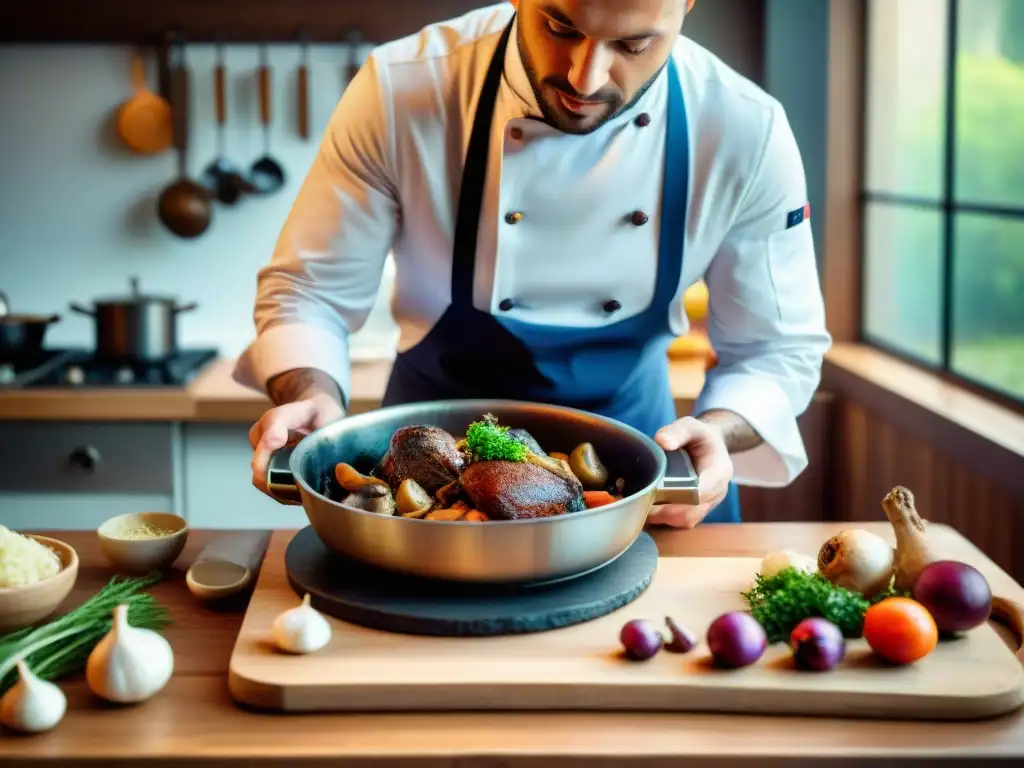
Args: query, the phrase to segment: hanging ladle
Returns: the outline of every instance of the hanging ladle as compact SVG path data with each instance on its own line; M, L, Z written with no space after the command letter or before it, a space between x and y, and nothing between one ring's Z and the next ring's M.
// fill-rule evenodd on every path
M263 42L260 52L259 87L261 117L264 139L264 155L254 162L250 171L249 178L257 193L264 194L275 192L283 186L285 179L284 168L270 155L271 93L271 72L267 60L267 43Z
M225 149L226 97L226 71L223 52L223 43L218 35L217 46L217 62L214 74L215 103L217 126L217 157L207 166L200 180L203 186L221 202L227 205L233 205L245 194L253 193L255 189L246 178L241 175L237 166L227 159Z
M178 178L161 192L157 207L160 220L174 234L183 238L194 238L204 233L209 228L212 212L212 201L210 193L201 185L188 176L187 157L189 122L187 105L189 93L188 74L185 62L183 42L179 37L171 47L176 59L171 73L172 113L174 124L174 141L178 156Z

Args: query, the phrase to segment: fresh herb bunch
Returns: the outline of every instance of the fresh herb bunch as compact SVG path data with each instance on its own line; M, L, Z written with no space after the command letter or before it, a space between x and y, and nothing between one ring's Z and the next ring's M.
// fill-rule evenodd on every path
M52 680L84 670L89 654L98 643L112 628L114 607L123 603L129 604L128 619L132 626L156 630L164 629L170 622L170 612L150 594L141 592L142 589L159 581L161 576L158 572L146 576L118 581L116 576L98 592L77 608L46 624L36 627L30 627L0 637L0 695L16 681L17 674L15 668L18 661L24 658L33 672L43 679Z
M750 607L752 615L764 627L770 643L786 641L797 624L805 618L822 617L836 625L847 639L862 636L864 616L870 606L888 597L900 594L891 586L869 599L860 594L832 584L821 572L809 573L790 567L770 577L756 576L754 587L743 595Z
M526 461L527 449L525 445L509 434L509 428L498 424L496 418L491 414L486 414L481 421L474 422L467 427L465 438L465 445L474 460L502 460L516 462Z

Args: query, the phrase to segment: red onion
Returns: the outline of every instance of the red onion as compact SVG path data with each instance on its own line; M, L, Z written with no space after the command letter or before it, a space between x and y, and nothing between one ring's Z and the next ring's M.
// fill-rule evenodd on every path
M707 641L714 663L718 666L726 668L739 668L753 664L760 659L767 647L767 638L764 628L749 612L736 611L723 614L713 621L707 632Z
M947 634L966 631L984 623L990 616L992 604L992 593L987 580L977 569L965 563L951 560L942 560L931 563L923 569L914 583L912 593L913 598L924 606L933 617L939 631Z

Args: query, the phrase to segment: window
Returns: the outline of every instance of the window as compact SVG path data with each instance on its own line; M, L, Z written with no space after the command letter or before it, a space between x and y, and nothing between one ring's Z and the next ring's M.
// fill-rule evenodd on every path
M863 314L863 338L868 342L1024 403L1024 0L869 0L866 51L866 78Z

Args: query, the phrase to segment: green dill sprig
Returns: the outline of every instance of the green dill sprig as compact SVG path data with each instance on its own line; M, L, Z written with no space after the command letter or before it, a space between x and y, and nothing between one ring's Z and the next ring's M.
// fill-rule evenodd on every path
M25 659L33 672L42 679L53 681L66 675L83 671L89 655L95 646L112 628L114 608L120 604L128 604L128 621L132 626L160 631L171 622L170 612L150 594L140 591L163 578L158 572L146 576L119 581L116 577L81 605L47 624L23 629L0 637L0 696L16 681L17 675L15 668L19 660Z

